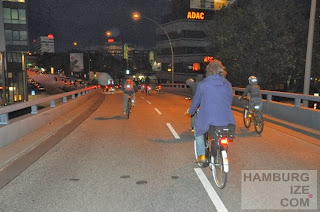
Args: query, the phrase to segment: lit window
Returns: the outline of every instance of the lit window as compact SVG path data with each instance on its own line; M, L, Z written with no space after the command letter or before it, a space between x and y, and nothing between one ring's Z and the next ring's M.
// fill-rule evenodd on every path
M18 16L19 18L18 14L18 10L16 9L11 9L11 19L14 20L18 20Z
M20 31L20 40L23 41L27 41L27 31Z
M25 3L25 0L1 0L3 1L16 2Z
M26 21L26 13L25 9L18 9L19 16L19 20L22 21Z
M5 23L6 23L6 20L11 20L11 13L10 8L3 8L4 15L3 13L4 17L3 15Z
M8 41L12 41L12 30L5 30L5 40Z

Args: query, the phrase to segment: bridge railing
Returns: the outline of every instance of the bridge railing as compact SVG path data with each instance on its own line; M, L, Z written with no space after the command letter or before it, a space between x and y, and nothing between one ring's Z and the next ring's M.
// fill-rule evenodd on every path
M320 105L320 97L318 96L300 94L296 93L282 92L277 91L261 90L263 97L263 104L262 111L263 113L277 118L283 120L287 121L308 127L315 129L320 130L320 110L308 107L304 107L302 103L304 99L305 100L316 103L316 104ZM185 84L169 84L162 84L163 91L168 92L189 96L191 95L191 88ZM239 101L238 97L244 92L245 88L233 87L233 95L234 93L233 105L237 107L243 108L247 103L246 101Z
M9 120L9 113L21 110L26 108L30 108L31 106L31 114L37 114L38 112L38 106L44 103L49 102L50 102L50 107L53 108L56 106L56 102L62 99L63 104L64 103L68 102L68 98L74 99L77 97L81 97L81 95L84 95L88 93L96 88L97 87L93 86L91 87L90 87L74 91L55 95L50 96L30 101L24 102L2 107L0 107L0 125L7 125Z
M86 105L88 101L90 104L90 99L93 98L96 92L90 92L95 90L95 86L91 87L78 90L55 95L50 96L26 102L5 106L0 108L0 115L1 119L0 132L1 137L0 140L0 148L5 147L5 146L14 142L28 134L33 132L42 127L47 125L61 117L65 117L65 115L84 105ZM14 114L13 118L9 117L9 113ZM38 106L43 108L38 111ZM15 115L19 112L19 116ZM31 107L31 113L29 112ZM23 111L21 114L21 109Z

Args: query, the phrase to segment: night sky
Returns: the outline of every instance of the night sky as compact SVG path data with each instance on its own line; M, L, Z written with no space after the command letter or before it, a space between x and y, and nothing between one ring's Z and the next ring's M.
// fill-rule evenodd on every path
M159 23L161 22L161 16L165 15L169 13L169 8L170 0L27 0L28 12L29 35L30 41L40 36L45 36L48 34L53 34L55 38L55 47L57 52L67 51L73 48L73 42L78 42L78 46L82 49L91 46L103 45L106 41L106 37L105 32L109 30L113 33L115 40L121 40L124 42L132 43L147 47L155 46L156 38L155 31L156 25L150 21L143 19L138 22L132 20L131 15L133 11L137 10L143 15L154 20Z

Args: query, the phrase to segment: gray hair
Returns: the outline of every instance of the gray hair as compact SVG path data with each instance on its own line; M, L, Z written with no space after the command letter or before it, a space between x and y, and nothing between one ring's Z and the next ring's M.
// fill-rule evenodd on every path
M206 70L206 76L215 75L219 75L224 76L225 67L223 66L221 61L215 59L215 60L212 61L207 65Z

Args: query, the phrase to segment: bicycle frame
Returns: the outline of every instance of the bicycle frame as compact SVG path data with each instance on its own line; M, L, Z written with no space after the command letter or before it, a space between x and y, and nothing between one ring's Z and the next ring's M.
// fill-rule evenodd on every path
M127 117L129 120L129 118L131 111L131 95L128 95L127 111Z

